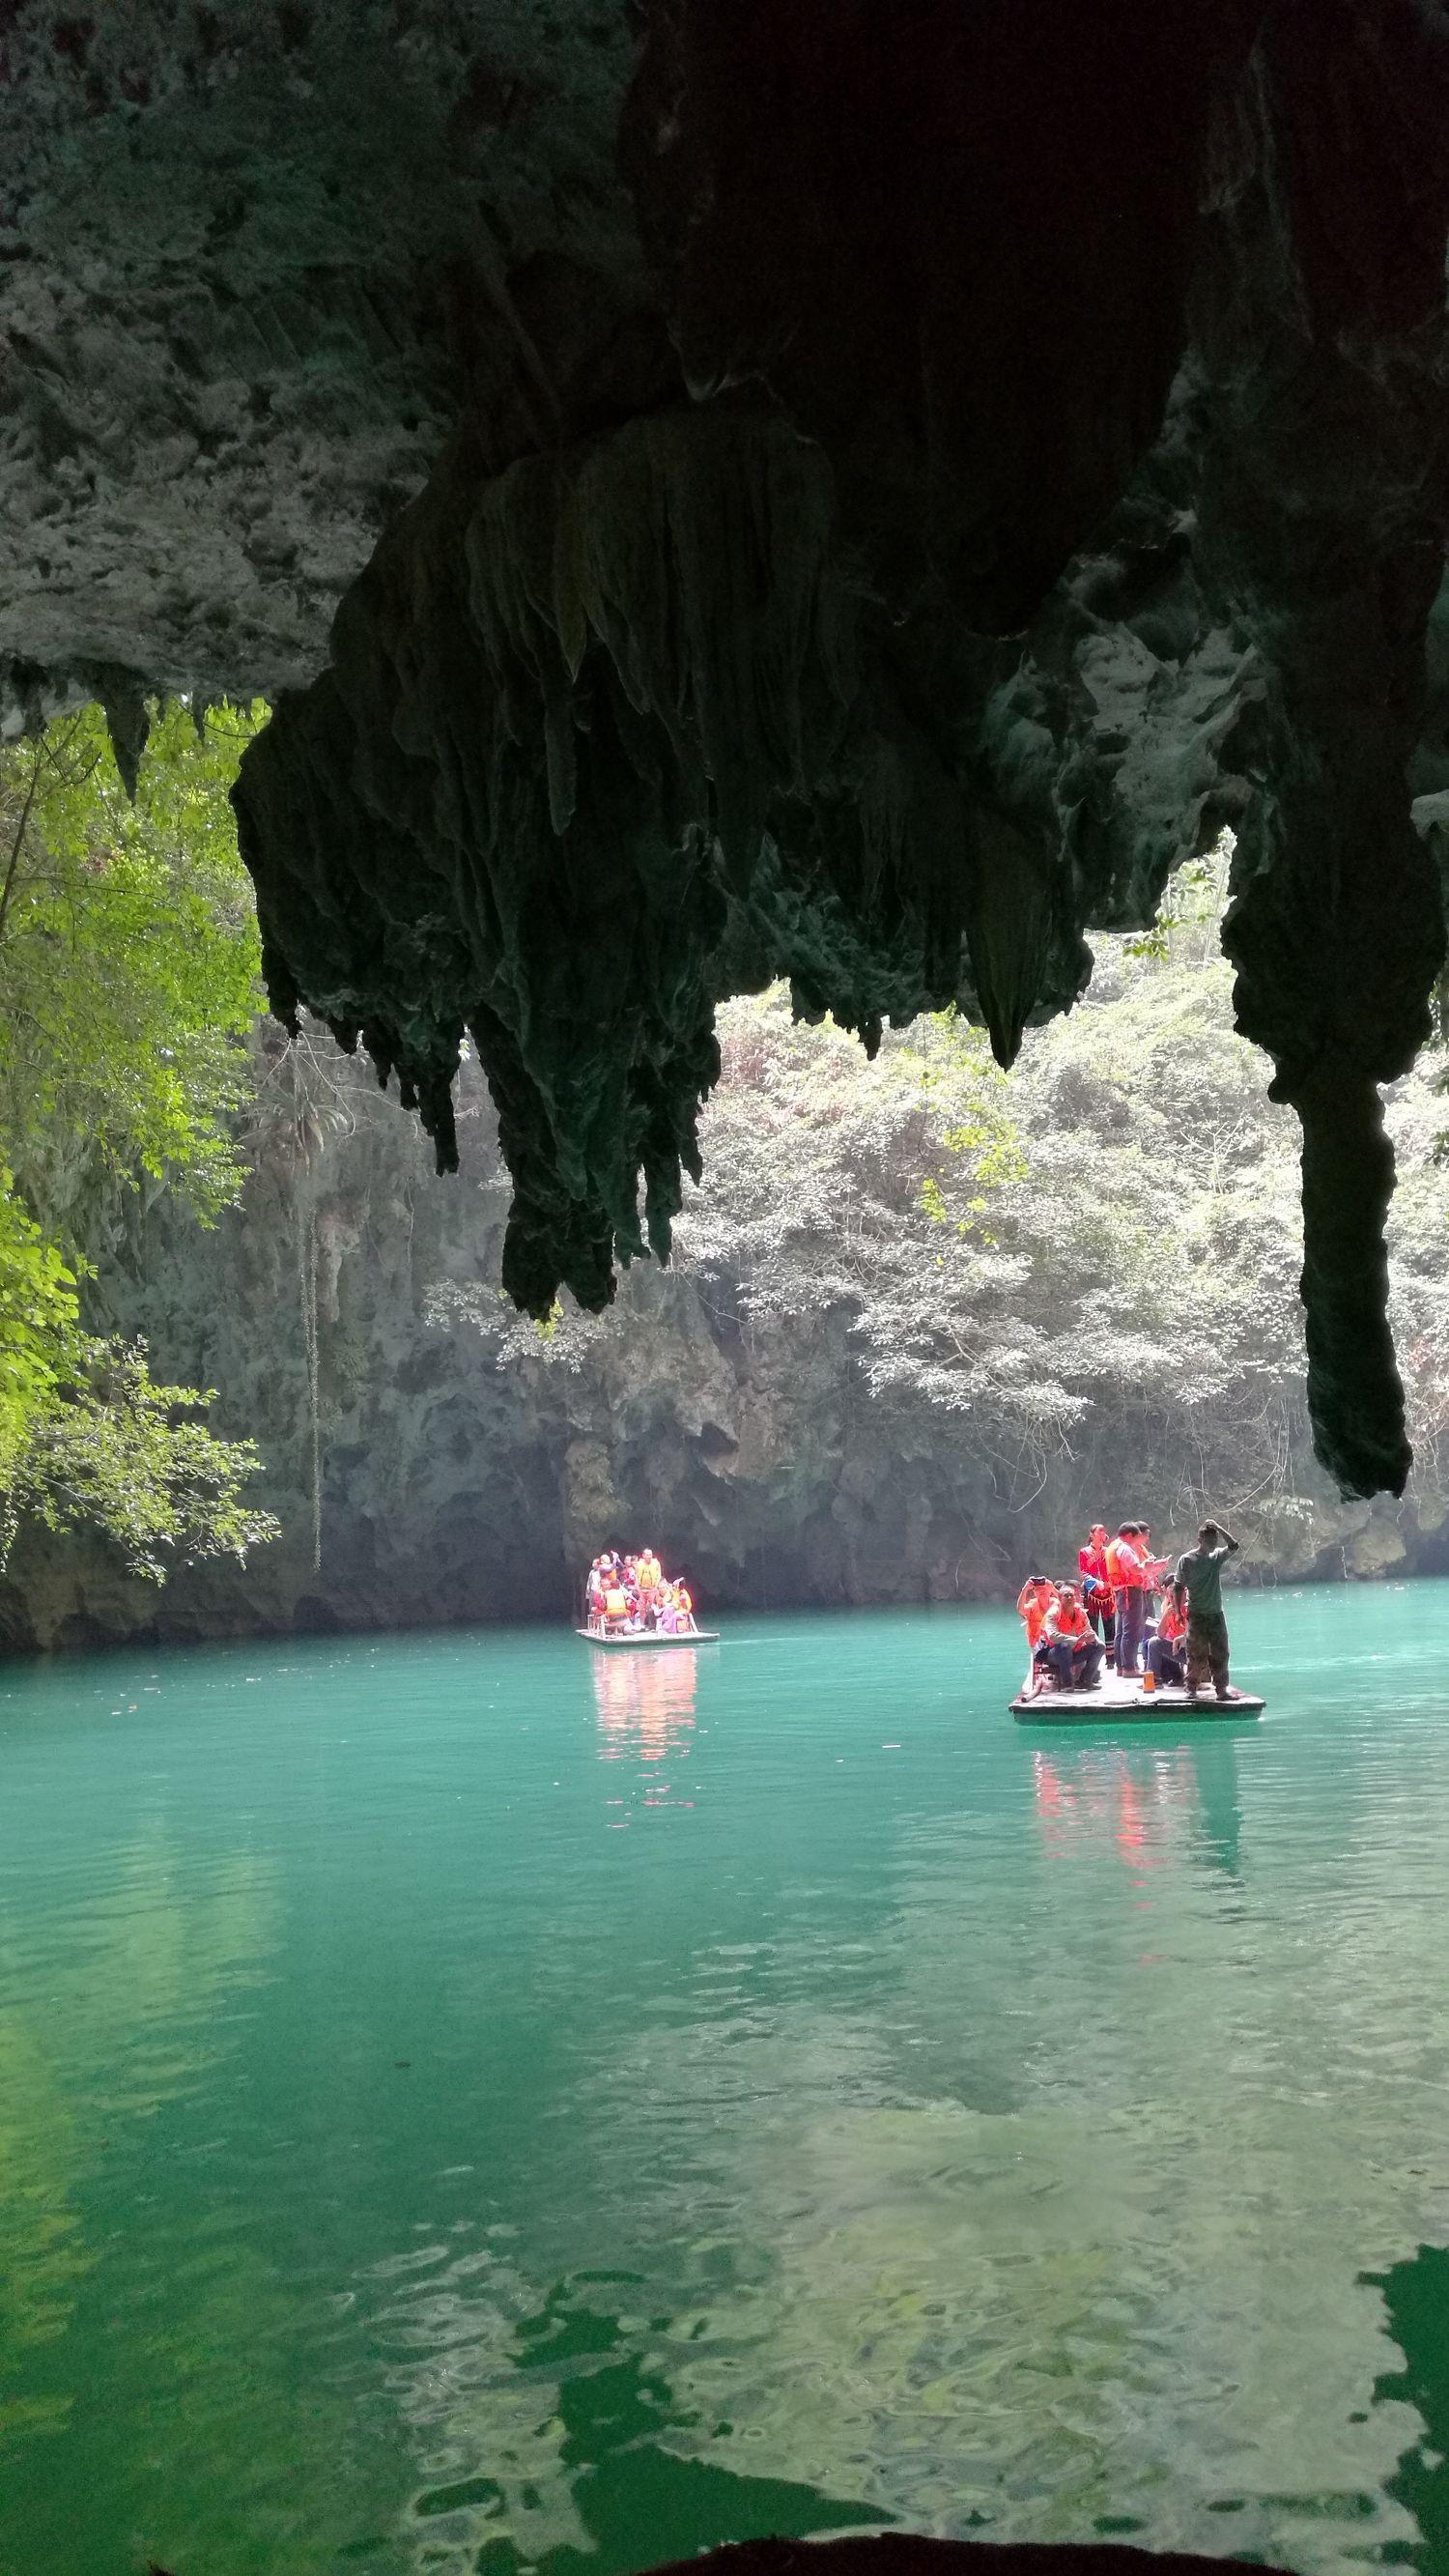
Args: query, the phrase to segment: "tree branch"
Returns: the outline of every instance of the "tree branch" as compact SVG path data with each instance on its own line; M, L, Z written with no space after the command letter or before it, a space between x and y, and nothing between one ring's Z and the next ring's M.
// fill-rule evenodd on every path
M43 746L37 742L29 782L22 805L18 824L8 858L3 884L0 888L0 946L3 946L6 923L25 836L38 787L43 757Z

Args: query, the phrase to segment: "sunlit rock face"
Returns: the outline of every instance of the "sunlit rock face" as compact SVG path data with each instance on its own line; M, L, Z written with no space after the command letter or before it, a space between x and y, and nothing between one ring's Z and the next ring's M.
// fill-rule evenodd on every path
M363 6L130 11L124 44L23 0L8 24L8 293L28 299L1 396L9 562L0 627L17 707L82 678L296 689L246 759L237 802L278 1010L306 1001L397 1073L450 1161L450 1080L467 1030L489 1073L516 1188L506 1281L538 1313L563 1283L596 1306L645 1238L663 1252L714 1064L715 1001L786 973L801 1005L859 1028L958 1001L1009 1060L1027 1023L1070 1004L1090 966L1083 930L1146 921L1172 863L1234 825L1239 1013L1303 1120L1311 1400L1321 1455L1347 1491L1400 1490L1409 1458L1384 1305L1382 1218L1393 1176L1375 1095L1421 1044L1444 939L1434 846L1449 770L1424 650L1449 510L1442 302L1449 201L1449 20L1427 0L1130 0L1106 14L1058 0L929 0L913 12L823 0L647 0L643 8Z

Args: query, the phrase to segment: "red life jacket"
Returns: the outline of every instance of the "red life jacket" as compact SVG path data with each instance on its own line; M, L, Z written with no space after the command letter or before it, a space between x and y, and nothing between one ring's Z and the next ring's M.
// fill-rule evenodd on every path
M1145 1559L1139 1551L1135 1541L1120 1538L1109 1542L1106 1552L1108 1571L1115 1589L1143 1589L1145 1585Z
M1113 1589L1105 1549L1087 1546L1079 1550L1079 1570L1083 1577L1095 1579L1101 1598L1100 1607L1107 1608L1113 1607Z

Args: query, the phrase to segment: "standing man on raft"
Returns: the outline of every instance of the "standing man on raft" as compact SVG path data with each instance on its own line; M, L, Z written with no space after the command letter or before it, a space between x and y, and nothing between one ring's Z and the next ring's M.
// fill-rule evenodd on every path
M1115 1600L1115 1660L1118 1677L1130 1680L1137 1675L1143 1641L1147 1587L1150 1579L1150 1561L1139 1523L1124 1523L1105 1549L1106 1565Z
M1104 1524L1092 1524L1087 1544L1078 1551L1081 1596L1090 1622L1104 1646L1108 1666L1115 1663L1115 1599L1107 1567L1107 1534Z
M1223 1702L1237 1695L1229 1687L1229 1641L1221 1594L1222 1569L1229 1556L1239 1551L1237 1538L1214 1521L1206 1521L1200 1529L1196 1547L1181 1554L1173 1574L1172 1593L1178 1612L1186 1620L1186 1666L1189 1703L1196 1700L1210 1674L1217 1698Z

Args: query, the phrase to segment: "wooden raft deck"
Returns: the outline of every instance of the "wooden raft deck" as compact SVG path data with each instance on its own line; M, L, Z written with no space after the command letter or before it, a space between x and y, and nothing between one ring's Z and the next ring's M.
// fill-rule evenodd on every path
M1145 1694L1137 1684L1120 1682L1113 1675L1091 1690L1043 1690L1030 1697L1020 1694L1009 1703L1011 1714L1020 1722L1047 1725L1073 1725L1150 1723L1159 1720L1218 1723L1258 1718L1266 1706L1262 1697L1245 1693L1220 1702L1211 1692L1191 1703L1184 1688L1164 1686Z
M576 1629L576 1634L592 1645L610 1651L625 1649L663 1649L692 1647L702 1643L719 1641L721 1632L696 1630L679 1634L648 1631L631 1634L605 1634L586 1627Z

